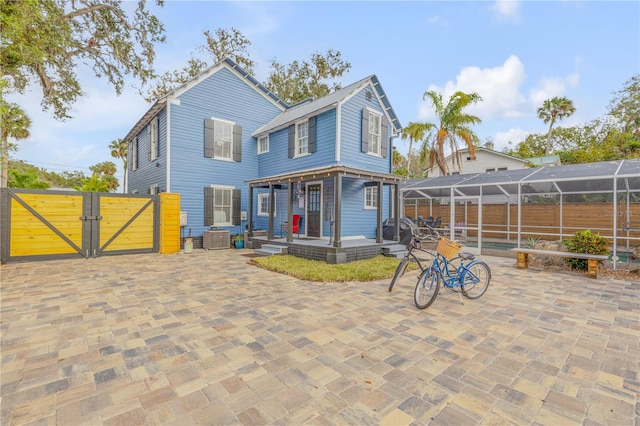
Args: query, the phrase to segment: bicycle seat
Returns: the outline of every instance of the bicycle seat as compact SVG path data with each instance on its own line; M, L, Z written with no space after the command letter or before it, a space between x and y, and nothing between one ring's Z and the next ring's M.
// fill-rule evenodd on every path
M469 260L470 261L475 259L475 255L471 253L467 252L461 252L457 255L460 257L465 260Z

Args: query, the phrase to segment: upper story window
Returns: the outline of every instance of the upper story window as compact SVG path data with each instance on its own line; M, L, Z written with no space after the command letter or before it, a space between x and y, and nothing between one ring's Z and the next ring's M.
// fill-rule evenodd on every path
M296 156L304 155L308 153L308 143L309 129L308 120L303 122L296 123L295 148Z
M261 193L259 194L258 195L258 216L268 216L269 214L269 194L267 193ZM278 204L274 203L274 216L276 216L276 209L277 205ZM275 201L276 194L274 194L274 199Z
M389 149L388 128L388 123L385 117L379 112L365 107L362 111L362 129L361 152L385 158L387 158Z
M222 122L217 122L214 129L214 157L219 158L232 159L232 126L230 123Z
M159 156L159 143L158 132L159 120L156 116L151 122L149 128L150 143L149 160L152 161L156 160Z
M204 156L211 158L235 161L241 161L242 141L242 127L231 122L215 119L205 119L205 148Z
M290 125L288 129L288 157L293 158L306 155L311 154L316 152L316 117L314 116L302 121L300 121L295 124Z
M131 170L134 171L138 169L138 138L136 137L131 143Z
M364 188L364 209L376 209L378 204L377 195L377 186L369 186Z
M260 136L258 139L258 154L262 154L268 152L269 152L269 139L268 135L264 135L266 136Z
M380 155L381 126L381 116L374 113L370 113L369 118L369 136L368 153L373 154Z

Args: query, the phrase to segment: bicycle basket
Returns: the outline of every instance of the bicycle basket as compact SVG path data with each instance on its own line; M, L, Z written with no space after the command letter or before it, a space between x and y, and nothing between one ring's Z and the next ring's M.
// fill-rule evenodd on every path
M440 237L437 247L437 252L441 255L448 259L455 257L462 248L461 244L443 237Z

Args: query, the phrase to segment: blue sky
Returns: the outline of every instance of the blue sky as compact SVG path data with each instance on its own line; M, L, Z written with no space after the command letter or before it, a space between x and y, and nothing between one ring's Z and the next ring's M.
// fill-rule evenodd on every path
M403 126L412 121L432 121L434 117L430 104L422 99L425 90L438 90L447 97L456 90L476 92L485 100L469 111L481 117L482 123L473 128L481 139L493 139L498 150L524 139L528 133L546 133L547 126L536 115L536 109L552 96L566 96L574 102L577 111L560 125L576 125L604 116L613 92L620 90L627 79L640 72L640 1L507 1L313 2L249 2L175 1L167 0L164 7L154 11L166 26L167 42L157 47L156 70L161 73L183 67L188 57L201 55L195 48L204 43L203 30L235 27L252 41L249 51L252 59L257 62L256 76L261 82L267 78L270 60L274 58L281 63L308 59L312 53L338 49L353 68L340 79L346 85L372 74L378 76ZM79 74L85 95L72 109L73 120L59 122L40 110L40 88L34 86L25 96L12 99L24 107L33 120L30 138L20 142L20 150L11 157L52 171L79 170L89 174L89 166L104 161L113 161L119 168L118 177L122 180L122 162L111 157L108 146L112 140L124 137L149 106L130 84L119 98L103 79L97 79L90 69L80 69ZM406 154L408 142L397 139L398 150Z

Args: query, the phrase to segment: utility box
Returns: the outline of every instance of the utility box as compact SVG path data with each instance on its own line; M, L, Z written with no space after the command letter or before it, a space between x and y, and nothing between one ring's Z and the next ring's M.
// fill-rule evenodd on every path
M187 226L188 224L188 212L186 211L180 211L180 226L183 227Z

